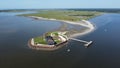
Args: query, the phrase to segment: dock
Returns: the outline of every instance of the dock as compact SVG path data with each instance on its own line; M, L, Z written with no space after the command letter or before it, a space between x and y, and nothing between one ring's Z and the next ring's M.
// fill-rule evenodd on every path
M82 40L73 38L68 38L71 40L77 41L80 42L85 43L84 46L87 47L93 43L93 41L88 41L90 42Z

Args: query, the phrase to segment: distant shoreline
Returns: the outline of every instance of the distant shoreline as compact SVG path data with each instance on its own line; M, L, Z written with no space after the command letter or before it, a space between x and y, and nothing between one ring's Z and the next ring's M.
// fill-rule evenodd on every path
M68 21L64 20L59 20L51 18L52 19L46 18L35 16L26 16L28 17L36 19L49 20L56 21L60 21L65 23L69 23L70 24L83 26L87 28L88 28L88 29L82 32L78 33L76 33L70 36L71 37L75 37L84 35L89 33L93 31L94 31L95 27L91 22L84 20L77 22Z

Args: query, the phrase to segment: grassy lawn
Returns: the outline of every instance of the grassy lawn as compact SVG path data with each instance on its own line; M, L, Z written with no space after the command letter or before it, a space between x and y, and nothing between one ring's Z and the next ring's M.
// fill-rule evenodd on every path
M45 38L41 37L36 37L35 39L34 37L34 42L37 44L47 44L45 40Z
M42 37L36 37L34 38L34 42L37 44L47 44L47 43L44 37L40 36ZM58 40L59 38L58 39L58 34L59 33L55 32L49 32L44 35L49 36L51 36L51 33L53 33L55 36L53 38L56 43L60 43L62 41Z
M57 39L54 39L54 40L57 44L60 43L61 43L61 41Z
M37 16L47 18L52 18L60 20L64 20L73 21L79 21L84 19L87 20L93 17L97 16L101 14L101 12L89 11L81 11L67 10L42 10L37 13L29 14L23 14L23 16Z

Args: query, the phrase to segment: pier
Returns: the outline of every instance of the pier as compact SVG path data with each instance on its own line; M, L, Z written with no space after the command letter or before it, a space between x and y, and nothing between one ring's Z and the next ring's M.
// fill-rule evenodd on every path
M88 41L90 42L82 40L73 38L68 38L71 40L77 41L80 42L85 43L84 46L87 47L93 43L93 41Z

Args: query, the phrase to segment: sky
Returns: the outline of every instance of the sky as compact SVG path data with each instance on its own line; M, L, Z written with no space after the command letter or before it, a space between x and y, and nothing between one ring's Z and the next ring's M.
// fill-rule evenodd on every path
M0 9L50 9L53 8L51 9L58 8L120 8L120 0L0 0Z

